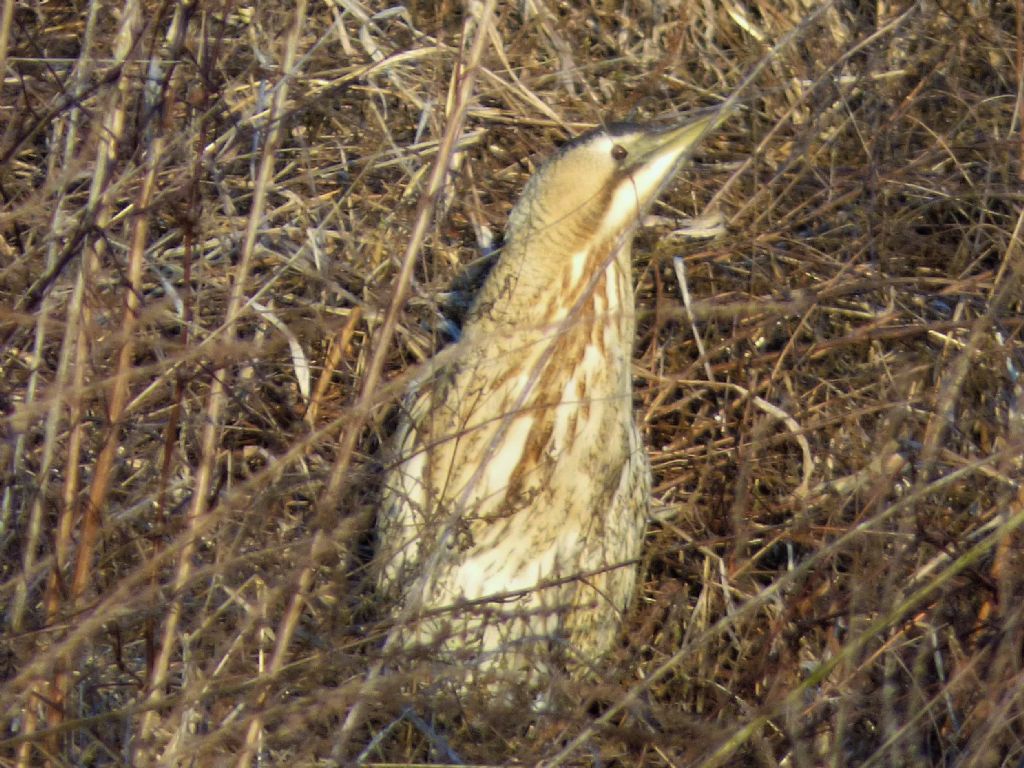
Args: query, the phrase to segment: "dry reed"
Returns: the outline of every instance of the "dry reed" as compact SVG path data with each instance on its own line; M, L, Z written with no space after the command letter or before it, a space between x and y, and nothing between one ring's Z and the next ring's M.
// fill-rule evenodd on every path
M661 766L1018 766L1024 759L1024 564L1022 271L1024 10L1018 2L681 2L499 4L490 22L483 3L152 3L6 3L0 16L0 436L0 725L2 765L294 765L439 763ZM659 205L636 243L638 408L653 462L660 520L649 530L641 590L618 649L589 680L558 680L550 711L511 710L431 689L429 662L400 674L379 663L385 620L366 579L382 452L398 397L446 339L471 268L489 248L534 163L587 126L614 119L665 120L736 95L737 108ZM711 211L725 224L712 239L682 235L683 219Z

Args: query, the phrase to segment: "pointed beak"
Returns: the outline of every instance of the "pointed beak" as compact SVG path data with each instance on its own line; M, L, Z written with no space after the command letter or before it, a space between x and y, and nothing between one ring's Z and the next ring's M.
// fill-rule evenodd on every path
M694 149L701 140L725 119L721 109L715 112L687 123L652 132L639 141L635 155L635 166L646 166L661 165L663 161L668 161L673 168Z
M629 165L624 169L629 178L630 192L633 208L646 209L654 200L704 136L724 120L723 110L719 109L706 115L679 125L651 130L640 136L634 138L629 147Z

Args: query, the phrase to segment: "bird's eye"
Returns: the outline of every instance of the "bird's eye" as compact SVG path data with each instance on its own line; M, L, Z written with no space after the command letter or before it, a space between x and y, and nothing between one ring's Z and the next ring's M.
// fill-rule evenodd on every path
M617 161L622 161L626 159L629 153L622 145L614 144L611 150L611 154L613 158Z

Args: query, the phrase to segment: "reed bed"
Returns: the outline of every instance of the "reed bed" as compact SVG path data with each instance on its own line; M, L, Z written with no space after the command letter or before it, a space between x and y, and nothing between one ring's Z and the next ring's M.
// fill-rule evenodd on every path
M0 606L0 764L7 766L416 764L663 766L1019 766L1024 760L1024 399L1021 94L1024 8L1015 3L943 0L813 3L805 0L459 3L50 1L7 3L0 18ZM613 120L666 121L735 96L733 110L646 221L634 247L637 298L636 405L653 464L659 521L649 528L640 588L617 650L587 679L555 679L552 707L503 706L477 695L431 691L429 664L372 674L389 621L368 575L385 446L402 392L451 339L480 263L499 240L507 213L535 164L585 128Z

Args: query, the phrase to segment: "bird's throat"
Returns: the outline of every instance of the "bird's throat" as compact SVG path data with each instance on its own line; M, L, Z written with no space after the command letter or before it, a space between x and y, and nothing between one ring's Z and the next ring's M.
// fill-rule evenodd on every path
M567 329L579 324L616 324L624 338L631 341L634 324L634 302L631 273L631 232L610 240L594 241L571 250L566 243L553 243L541 237L509 241L500 260L480 291L468 319L466 332L474 328L496 334L521 333L528 329L549 333L561 327Z

